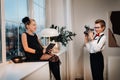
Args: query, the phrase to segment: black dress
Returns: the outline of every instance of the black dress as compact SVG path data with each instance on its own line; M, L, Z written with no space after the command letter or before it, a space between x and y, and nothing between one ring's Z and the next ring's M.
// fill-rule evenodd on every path
M38 42L38 38L36 34L32 35L31 35L26 32L25 33L27 37L27 41L28 47L29 47L36 50L35 54L34 54L27 52L23 49L25 53L27 63L28 62L32 62L35 61L33 62L37 61L41 61L40 58L43 54L43 49L42 45ZM60 60L57 61L53 60L59 57L55 56L54 56L49 59L45 61L49 61L49 67L54 76L56 80L61 80L60 73L60 67L59 66ZM54 61L56 62L53 62Z
M28 61L40 61L40 58L43 54L43 47L39 44L37 35L36 34L32 35L31 35L26 32L25 33L27 38L27 42L28 46L29 47L36 50L37 51L39 52L34 54L24 51L26 50L23 51L25 52L26 60L26 61L30 62Z

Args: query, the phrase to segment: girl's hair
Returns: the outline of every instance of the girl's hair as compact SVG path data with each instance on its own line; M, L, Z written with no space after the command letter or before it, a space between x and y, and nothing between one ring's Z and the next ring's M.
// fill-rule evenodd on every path
M23 22L25 26L30 24L32 20L33 21L36 21L33 19L28 18L30 17L25 17L22 19L22 23Z
M106 25L105 21L101 19L97 19L95 22L95 24L100 23L100 24L102 27L106 27Z
M29 25L30 23L30 18L28 17L24 17L22 20L22 21L25 25Z

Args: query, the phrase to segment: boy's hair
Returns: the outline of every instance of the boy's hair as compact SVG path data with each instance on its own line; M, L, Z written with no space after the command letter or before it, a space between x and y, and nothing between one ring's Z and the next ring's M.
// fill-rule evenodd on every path
M95 24L100 23L101 27L106 27L106 25L105 21L101 19L97 19L95 22Z

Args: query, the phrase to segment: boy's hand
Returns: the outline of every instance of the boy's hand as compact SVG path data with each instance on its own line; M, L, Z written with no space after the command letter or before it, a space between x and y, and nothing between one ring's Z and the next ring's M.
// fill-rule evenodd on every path
M87 43L88 43L89 39L88 41L88 35L85 35L84 42Z
M88 33L89 37L90 38L88 39L93 40L94 36L94 33L91 31L89 31L89 35Z

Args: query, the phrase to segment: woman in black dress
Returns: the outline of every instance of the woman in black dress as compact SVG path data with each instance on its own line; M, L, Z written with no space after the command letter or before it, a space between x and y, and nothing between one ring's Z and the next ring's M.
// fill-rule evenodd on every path
M36 31L36 24L35 20L28 17L24 17L22 20L23 24L24 23L26 30L27 31L23 33L21 37L22 44L24 52L25 52L26 60L27 62L40 61L49 61L49 65L50 69L52 72L56 80L61 80L60 75L60 69L59 64L60 62L58 56L57 56L53 54L51 54L51 51L50 49L49 52L50 54L46 54L45 51L46 53L46 48L42 47L42 46L39 41L37 36L34 32Z

